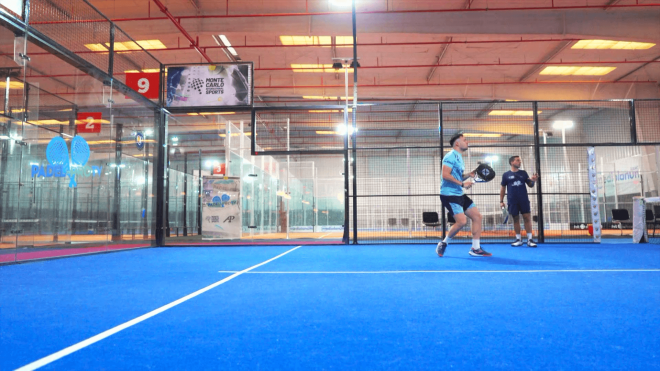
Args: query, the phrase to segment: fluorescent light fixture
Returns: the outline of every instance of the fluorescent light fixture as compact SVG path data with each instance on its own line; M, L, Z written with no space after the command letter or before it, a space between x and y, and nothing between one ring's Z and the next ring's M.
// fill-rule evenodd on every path
M207 167L211 167L212 163L210 160L206 160L208 161L205 161L205 166Z
M18 141L22 141L23 137L21 136L16 136L11 139L13 139Z
M334 135L339 134L339 132L333 131L316 131L316 134L325 135Z
M278 197L279 196L280 196L286 199L291 199L291 196L283 191L279 191L276 193Z
M562 120L558 121L555 121L553 124L553 128L556 129L565 129L572 128L574 125L573 121L567 120Z
M337 6L351 6L352 4L352 0L330 0L331 4Z
M340 135L345 135L347 130L346 125L342 124L340 124L336 133ZM354 130L352 126L349 126L348 129L348 134L351 135L353 134ZM355 132L359 131L358 130L357 126L355 129Z
M0 135L0 139L4 139L5 140L10 139L10 137L5 135Z
M607 74L611 72L618 67L607 67L585 66L548 66L539 73L542 75L560 75L565 76L570 75L593 76L602 76Z
M499 157L497 156L488 156L484 159L488 162L497 162L499 159Z
M473 137L492 138L501 137L502 135L503 134L495 133L464 133L463 136L466 137Z
M580 40L571 47L573 49L605 49L628 50L639 50L650 49L657 44L652 43L638 42L625 41L607 40Z
M92 51L97 51L101 52L102 51L106 52L109 50L102 44L98 43L96 44L85 44L84 46L91 50Z
M280 36L280 40L283 45L295 46L302 45L308 45L312 46L316 45L324 47L332 47L332 36ZM336 36L335 41L336 47L341 48L352 47L353 43L353 36Z
M533 116L534 112L535 111L519 110L493 110L489 112L489 116ZM540 113L543 111L537 111Z
M187 115L194 116L199 116L218 115L232 115L237 113L235 112L203 112L199 113L192 112L187 114Z
M227 48L227 49L232 55L237 56L238 56L238 54L232 46L228 39L225 35L219 35L219 36L223 43Z
M151 129L147 129L146 131L145 129L145 136L149 136L153 134L155 132Z
M12 89L23 89L24 86L22 82L16 81L10 81L9 88ZM0 87L1 89L5 89L6 87L6 83L7 82L4 81L0 82ZM20 111L16 111L14 112L18 112Z
M172 142L178 142L179 140L179 138L175 136L176 137L173 137L171 138Z
M351 100L354 98L352 97L346 97L326 96L302 96L303 99L318 100L347 100L345 99Z

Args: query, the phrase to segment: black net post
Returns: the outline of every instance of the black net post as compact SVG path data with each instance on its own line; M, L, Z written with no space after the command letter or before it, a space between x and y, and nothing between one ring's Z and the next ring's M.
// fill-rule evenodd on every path
M438 108L439 114L439 129L440 151L440 176L442 181L442 161L444 157L444 145L443 124L443 120L442 103L440 103ZM442 233L442 239L446 238L446 222L445 209L441 205L440 215L441 213ZM439 194L439 189L438 192Z
M538 106L538 102L533 102L534 134L534 147L536 170L539 177L536 185L538 212L538 239L540 243L545 242L544 229L543 207L542 184L542 178L540 148L539 127Z
M633 144L637 144L637 133L636 120L635 105L635 101L630 99L629 104L629 113L630 127L631 143Z

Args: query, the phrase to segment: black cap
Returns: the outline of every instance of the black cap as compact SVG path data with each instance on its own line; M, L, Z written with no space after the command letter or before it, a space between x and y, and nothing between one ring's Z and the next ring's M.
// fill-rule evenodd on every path
M451 137L449 142L451 147L453 147L455 141L459 138L465 134L461 131L460 131L456 133Z

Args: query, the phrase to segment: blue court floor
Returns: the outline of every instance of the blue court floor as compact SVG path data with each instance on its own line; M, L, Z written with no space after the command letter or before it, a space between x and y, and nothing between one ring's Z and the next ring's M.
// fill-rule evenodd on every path
M660 369L660 248L656 245L610 244L594 245L541 245L536 249L498 245L484 246L495 255L490 258L469 257L467 245L450 245L444 258L436 257L433 245L289 246L155 248L0 266L0 370L24 369L63 370L202 370L438 370L533 369L574 370L578 369L639 370Z

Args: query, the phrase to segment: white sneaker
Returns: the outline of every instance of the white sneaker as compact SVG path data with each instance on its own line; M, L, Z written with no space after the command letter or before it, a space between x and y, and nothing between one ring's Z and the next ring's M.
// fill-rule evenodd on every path
M517 239L510 245L514 247L522 246L523 244L523 243L521 239Z

